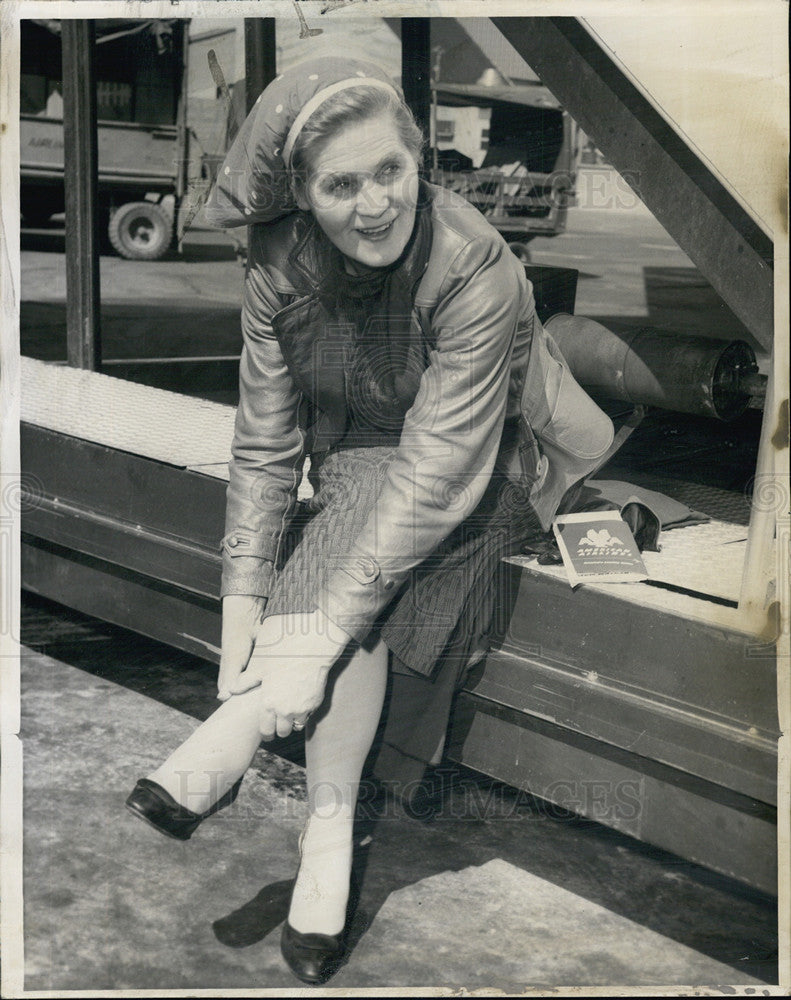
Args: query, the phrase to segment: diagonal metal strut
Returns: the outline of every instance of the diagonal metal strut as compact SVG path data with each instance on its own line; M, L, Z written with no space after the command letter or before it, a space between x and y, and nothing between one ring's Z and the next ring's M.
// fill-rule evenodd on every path
M493 22L626 180L635 178L640 197L766 351L770 351L773 339L773 242L669 122L634 84L577 18L565 17L492 18Z

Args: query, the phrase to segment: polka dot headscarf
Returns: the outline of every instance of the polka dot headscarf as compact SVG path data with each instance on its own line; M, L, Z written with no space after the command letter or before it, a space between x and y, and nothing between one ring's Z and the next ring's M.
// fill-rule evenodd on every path
M262 93L238 133L223 162L205 208L206 219L213 225L227 227L270 221L297 209L291 190L288 170L294 143L307 120L334 93L363 83L392 89L400 97L400 93L388 76L374 64L354 59L326 57L298 64L274 79Z

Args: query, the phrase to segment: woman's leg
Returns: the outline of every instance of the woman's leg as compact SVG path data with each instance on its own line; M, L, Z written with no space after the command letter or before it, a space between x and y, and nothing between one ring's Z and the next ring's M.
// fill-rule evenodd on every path
M306 726L306 754L309 821L303 838L301 862L288 920L296 931L337 934L344 926L351 866L353 822L361 772L377 730L387 683L388 649L381 640L371 649L357 648L349 658L341 661L332 675L326 702ZM179 803L199 814L207 810L245 773L259 744L259 688L225 701L150 777L168 791Z
M246 771L260 742L259 720L260 690L256 688L227 700L155 771L148 776L168 791L180 804L197 813L202 813L211 807Z
M381 640L369 651L359 647L334 675L329 700L307 725L306 755L309 820L303 837L301 863L292 898L288 922L298 932L336 934L344 927L352 857L352 829L361 772L377 729L387 684L388 649Z

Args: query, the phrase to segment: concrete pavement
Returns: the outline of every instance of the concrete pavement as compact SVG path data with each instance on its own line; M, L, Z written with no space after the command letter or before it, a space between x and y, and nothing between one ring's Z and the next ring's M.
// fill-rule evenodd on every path
M135 779L157 764L215 705L211 666L131 634L30 597L23 613L23 698L26 988L30 990L245 989L281 991L298 986L279 955L279 923L284 919L297 859L296 841L306 810L303 772L297 764L261 748L233 806L207 821L187 844L166 839L128 814L122 804ZM329 985L345 992L380 987L521 990L585 986L641 987L740 984L756 987L774 980L776 944L774 902L741 886L585 820L574 819L522 793L466 772L449 794L433 823L418 823L397 810L368 811L358 826L356 866L362 885L350 959Z

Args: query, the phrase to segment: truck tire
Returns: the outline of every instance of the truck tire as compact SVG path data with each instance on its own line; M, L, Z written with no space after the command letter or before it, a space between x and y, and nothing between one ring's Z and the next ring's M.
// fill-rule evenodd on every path
M131 202L123 205L112 214L108 226L108 234L112 246L121 257L131 260L157 260L165 254L171 243L173 231L172 219L157 205L151 202Z

